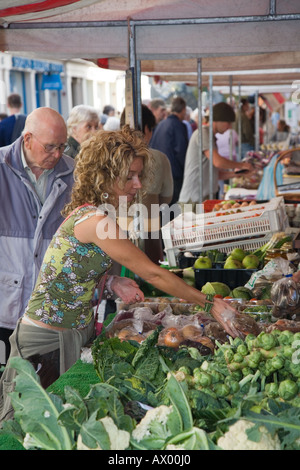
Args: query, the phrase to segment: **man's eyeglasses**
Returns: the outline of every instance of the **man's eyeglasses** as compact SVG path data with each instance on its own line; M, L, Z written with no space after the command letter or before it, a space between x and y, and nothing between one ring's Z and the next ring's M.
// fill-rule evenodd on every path
M53 153L57 150L61 153L63 153L67 146L67 144L62 144L58 146L50 144L45 144L47 145L42 144L36 136L32 133L31 134L38 142L43 148L46 153L51 154L49 153Z

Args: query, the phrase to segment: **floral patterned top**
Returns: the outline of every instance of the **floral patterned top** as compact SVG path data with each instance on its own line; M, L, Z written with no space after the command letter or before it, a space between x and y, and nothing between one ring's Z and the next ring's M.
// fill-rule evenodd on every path
M84 328L89 324L93 317L92 301L95 288L103 275L111 266L112 262L111 258L93 243L81 243L74 235L74 224L88 213L96 213L97 207L86 205L76 209L63 223L56 232L46 252L36 284L25 313L28 317L53 326L79 329Z

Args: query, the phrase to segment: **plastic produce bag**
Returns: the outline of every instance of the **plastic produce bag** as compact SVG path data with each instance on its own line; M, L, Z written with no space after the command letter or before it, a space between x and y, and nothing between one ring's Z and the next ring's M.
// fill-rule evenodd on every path
M245 287L252 290L256 296L255 290L274 283L279 279L281 279L283 275L292 274L294 273L296 269L290 261L280 257L271 260L260 270L253 273L249 280L245 285Z
M299 307L299 298L300 300L299 290L296 282L292 279L292 273L284 276L273 284L271 291L271 299L274 304L273 308L272 313L274 317L284 318L291 317L295 314Z

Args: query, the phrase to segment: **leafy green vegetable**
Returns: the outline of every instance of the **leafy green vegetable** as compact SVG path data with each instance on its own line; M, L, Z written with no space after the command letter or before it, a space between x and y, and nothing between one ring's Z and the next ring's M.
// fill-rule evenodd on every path
M175 379L173 375L171 375L168 380L166 387L166 392L168 395L173 406L178 412L182 419L182 430L186 430L191 428L193 424L193 419L190 407L185 393L181 384Z
M92 351L93 359L96 371L99 376L100 380L103 382L107 381L110 377L114 375L114 367L119 363L123 364L127 362L127 363L131 364L134 356L139 348L128 341L121 342L118 338L105 339L101 342L99 336L92 346Z
M31 448L49 450L72 450L74 443L74 438L67 428L59 425L58 418L63 409L63 405L62 400L58 397L47 393L40 384L39 378L31 364L19 357L10 358L10 366L16 369L18 373L16 380L15 391L11 393L11 398L15 413L15 418L19 423L24 434L25 432L25 438L22 443L25 448ZM9 424L6 424L5 431L9 431ZM21 439L21 433L17 436Z
M99 446L102 450L111 450L111 445L109 436L103 424L100 420L96 419L97 415L97 412L94 412L86 422L82 423L80 430L80 434L84 445L91 449L95 449Z

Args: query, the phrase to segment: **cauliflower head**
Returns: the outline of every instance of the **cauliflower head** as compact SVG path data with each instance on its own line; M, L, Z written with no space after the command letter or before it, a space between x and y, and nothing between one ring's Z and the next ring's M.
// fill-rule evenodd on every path
M247 429L251 429L254 425L254 423L246 420L240 419L230 427L228 431L221 437L219 438L217 443L220 448L224 450L281 450L280 441L277 435L273 437L269 432L265 426L259 426L260 438L259 442L255 442L250 440L246 432Z
M169 435L167 428L167 424L168 418L170 414L173 410L173 406L159 405L161 406L148 410L144 417L132 432L132 437L138 442L139 442L146 438L153 437L156 435L164 439Z
M107 416L100 420L109 436L111 446L109 450L124 450L128 448L130 440L130 434L126 431L118 429L114 422L112 418ZM102 450L99 444L96 449L91 449L83 443L81 435L79 435L77 442L77 450Z

